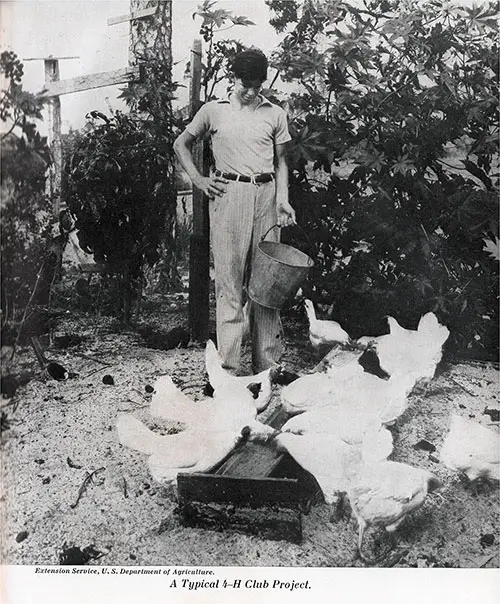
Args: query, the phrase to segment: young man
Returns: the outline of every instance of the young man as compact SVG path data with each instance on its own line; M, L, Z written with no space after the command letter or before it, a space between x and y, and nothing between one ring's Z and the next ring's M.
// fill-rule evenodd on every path
M263 83L267 78L267 59L261 51L252 49L239 53L233 61L234 87L228 98L206 103L175 142L174 149L179 160L195 186L209 197L209 210L215 270L217 345L225 367L237 373L240 369L241 347L245 324L243 311L246 281L258 243L269 228L276 224L287 226L295 223L295 213L288 200L288 171L284 146L290 139L285 112L259 94ZM265 308L250 300L250 328L252 340L252 362L254 371L259 372L275 364L282 354L282 331L278 310ZM193 162L191 148L194 140L207 134L211 136L215 168L211 176L206 177L200 174ZM266 239L278 241L279 229L273 229Z

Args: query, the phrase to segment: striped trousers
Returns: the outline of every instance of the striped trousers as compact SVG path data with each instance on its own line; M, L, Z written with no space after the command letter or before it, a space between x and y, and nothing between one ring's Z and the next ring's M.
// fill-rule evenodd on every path
M277 222L275 203L275 182L257 184L229 181L226 185L226 194L209 201L211 237L215 274L217 341L218 349L225 367L235 372L240 368L241 347L245 326L243 307L246 301L246 286L251 272L252 260L257 250L257 246L265 232ZM252 342L252 365L254 372L258 373L279 361L283 347L283 334L278 310L265 308L249 300L250 331ZM279 229L273 229L265 240L279 241Z

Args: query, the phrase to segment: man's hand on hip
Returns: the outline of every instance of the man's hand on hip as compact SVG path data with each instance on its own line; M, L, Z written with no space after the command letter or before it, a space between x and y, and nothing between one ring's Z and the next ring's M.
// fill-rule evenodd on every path
M226 191L226 187L224 186L228 181L228 180L218 176L205 177L201 176L200 178L196 180L193 184L199 189L208 197L211 199L222 196Z
M291 226L296 224L296 218L295 211L291 205L286 201L282 201L277 203L277 218L279 227Z

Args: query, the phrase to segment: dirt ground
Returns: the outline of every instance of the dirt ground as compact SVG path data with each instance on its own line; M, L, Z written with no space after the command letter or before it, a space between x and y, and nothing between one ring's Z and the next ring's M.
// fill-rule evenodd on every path
M64 349L49 348L46 353L76 375L63 382L44 379L41 372L11 398L2 400L2 471L3 563L28 565L78 563L102 565L289 566L318 567L364 566L355 556L357 531L354 518L330 522L327 504L318 504L303 516L303 542L272 541L240 533L183 527L176 514L176 489L156 484L148 473L145 456L120 446L115 427L118 412L133 412L143 420L147 415L151 394L147 392L161 374L169 373L189 396L201 398L204 384L204 350L199 344L167 351L150 349L135 331L122 331L113 320L70 311L59 320L58 333L76 333L84 339L80 344ZM444 366L425 392L412 393L409 408L394 427L395 450L391 458L433 471L443 482L440 497L430 496L423 507L407 519L398 531L398 546L381 565L405 567L499 567L499 485L484 486L476 493L436 459L447 430L450 414L455 412L498 431L498 416L484 414L484 409L499 409L498 365L469 362ZM319 358L311 353L304 320L285 318L286 368L303 373L312 368ZM185 295L167 297L156 305L154 320L169 328L186 323L187 312ZM36 370L36 362L29 347L18 352L19 368ZM414 447L423 439L436 448L435 452ZM371 529L368 543L375 547L379 534ZM280 386L276 386L271 408L279 403ZM115 385L102 383L105 375L112 375Z

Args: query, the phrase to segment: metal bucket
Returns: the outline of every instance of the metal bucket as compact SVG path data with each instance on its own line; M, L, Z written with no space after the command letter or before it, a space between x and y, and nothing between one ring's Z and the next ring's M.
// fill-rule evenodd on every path
M275 225L265 233L260 242L254 258L248 289L248 295L251 300L265 307L280 310L291 297L295 294L306 278L309 270L314 264L311 258L306 254L288 245L264 240L268 233L278 225Z

